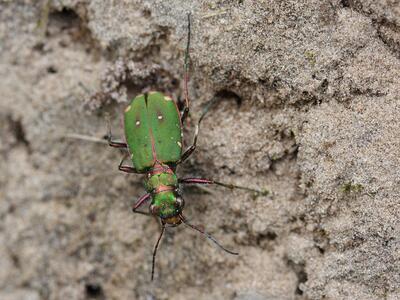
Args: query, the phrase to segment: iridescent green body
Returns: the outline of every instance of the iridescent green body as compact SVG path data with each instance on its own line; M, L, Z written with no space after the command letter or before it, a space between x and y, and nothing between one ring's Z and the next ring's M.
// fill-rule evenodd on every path
M124 119L125 135L125 142L113 140L110 127L108 138L108 142L111 147L122 149L129 152L133 166L124 164L124 157L117 168L125 173L147 174L145 184L147 193L141 196L132 207L132 212L160 217L161 231L153 252L151 280L153 280L156 254L160 241L167 226L176 226L182 224L202 234L226 252L235 255L239 254L225 248L214 238L201 228L190 223L183 215L184 201L180 193L179 185L190 184L214 184L229 188L239 188L254 192L259 192L251 188L228 184L205 178L177 178L175 171L177 167L188 159L196 148L197 139L200 123L216 98L211 99L205 107L197 123L192 144L182 153L182 124L189 115L189 94L188 90L189 70L190 26L190 14L188 14L188 37L185 54L184 97L185 101L181 116L178 110L176 103L170 98L159 92L146 93L135 97L125 111ZM151 199L150 214L140 209L140 208Z
M148 174L146 184L146 191L152 195L152 200L151 205L156 214L165 220L178 214L181 208L176 204L178 184L178 180L174 172L176 162L181 158L182 152L182 133L180 115L175 102L170 98L159 92L152 92L135 97L129 106L125 109L125 134L126 140L131 157L133 165L138 172L144 172Z

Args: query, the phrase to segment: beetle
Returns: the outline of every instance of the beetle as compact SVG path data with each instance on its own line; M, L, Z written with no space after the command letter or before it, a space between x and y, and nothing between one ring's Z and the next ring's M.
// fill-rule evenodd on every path
M120 162L118 169L127 173L146 174L145 186L147 193L139 198L133 206L132 211L140 214L157 216L161 221L162 229L153 251L151 281L154 277L155 260L159 244L167 226L174 227L183 223L188 227L204 235L227 253L238 256L238 253L225 248L213 237L202 229L189 223L183 214L184 202L179 186L183 184L214 184L233 189L238 188L259 193L260 191L232 184L228 184L210 179L200 178L178 178L176 174L176 168L187 159L195 151L200 124L215 99L208 102L197 123L192 145L186 151L182 152L182 126L189 113L189 97L188 93L190 34L190 13L188 19L188 39L185 53L184 70L184 86L185 104L182 114L178 110L177 104L169 97L160 92L151 92L140 94L134 98L124 112L125 143L113 140L110 127L107 139L110 147L126 149L127 154ZM150 201L150 213L139 210L141 206ZM133 166L127 165L123 162L129 154Z

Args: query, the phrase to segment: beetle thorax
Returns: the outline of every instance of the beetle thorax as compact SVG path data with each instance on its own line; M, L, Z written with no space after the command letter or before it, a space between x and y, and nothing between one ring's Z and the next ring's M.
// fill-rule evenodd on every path
M178 180L176 175L168 165L156 164L148 174L146 182L146 189L152 196L152 201L150 207L150 212L155 215L161 218L163 223L175 226L181 223L179 216L183 208L184 202L178 191Z
M163 165L156 165L152 170L152 171L148 173L147 180L145 183L146 189L149 193L157 194L156 193L169 190L174 190L178 188L178 180L176 174L172 170L172 169L167 166Z

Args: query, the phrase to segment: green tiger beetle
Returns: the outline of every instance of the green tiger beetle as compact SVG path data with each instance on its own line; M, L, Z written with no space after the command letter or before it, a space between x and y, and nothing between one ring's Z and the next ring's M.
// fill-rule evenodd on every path
M179 186L186 184L214 184L233 189L237 188L266 195L268 191L261 191L236 185L223 183L215 180L202 178L177 178L176 171L177 166L186 161L196 148L200 124L210 107L213 101L208 102L201 115L196 126L193 143L186 151L182 152L182 126L189 113L189 97L188 92L190 33L190 13L188 19L188 39L185 53L184 70L184 88L185 104L182 114L178 110L177 104L169 97L159 92L150 92L136 96L125 110L124 116L125 142L119 142L112 139L111 129L109 127L108 142L111 147L127 149L127 155L120 161L119 170L127 173L146 174L145 186L147 193L139 198L132 208L133 212L158 217L162 226L161 233L154 247L152 263L151 280L153 280L156 254L160 241L167 226L174 227L182 223L188 227L204 235L227 253L238 256L238 253L225 248L213 237L202 229L189 223L183 215L184 202ZM150 200L150 213L139 210L141 206ZM124 160L130 155L133 166L124 165Z

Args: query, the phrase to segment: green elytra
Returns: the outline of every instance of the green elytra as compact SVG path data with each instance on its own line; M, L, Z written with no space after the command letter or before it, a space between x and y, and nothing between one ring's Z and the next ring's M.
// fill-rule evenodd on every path
M179 112L175 103L171 98L165 96L159 92L151 92L147 94L137 96L126 109L124 118L125 134L126 140L131 154L132 162L136 170L140 172L152 168L157 161L164 163L172 163L180 160L182 149L182 140L180 119Z
M222 249L230 254L237 255L239 253L228 250L221 245L209 234L197 226L190 224L183 214L184 203L179 186L183 184L215 184L229 188L237 188L266 195L268 191L263 191L203 178L177 178L175 173L177 166L185 161L194 151L196 147L200 124L215 99L208 102L199 119L196 128L193 143L186 151L182 152L182 125L189 113L188 80L188 74L190 39L190 13L188 19L188 40L185 55L185 76L184 80L185 106L181 115L178 109L176 103L169 97L159 92L151 92L136 96L125 110L124 121L126 143L112 140L111 129L108 135L108 141L110 146L127 150L127 154L121 161L118 170L129 173L146 174L145 186L147 193L138 199L131 210L136 213L160 217L162 228L153 252L151 281L154 277L155 258L160 241L167 226L176 226L182 223L204 235ZM139 210L142 205L150 201L150 213ZM125 165L124 161L127 155L131 156L132 166Z

